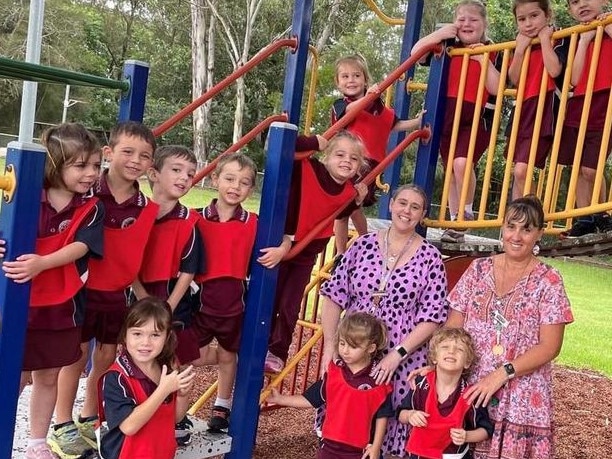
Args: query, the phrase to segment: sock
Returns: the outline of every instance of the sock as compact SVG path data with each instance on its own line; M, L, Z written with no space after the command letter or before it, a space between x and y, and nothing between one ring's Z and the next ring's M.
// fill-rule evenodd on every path
M464 207L465 213L472 215L473 215L473 203L469 203L471 204L466 204Z
M457 219L457 214L453 214L451 213L450 217L451 221L456 221Z
M219 406L227 409L231 409L232 405L232 400L230 399L224 399L217 397L215 401L214 406Z
M54 431L56 431L60 429L60 428L70 424L74 424L74 422L73 421L69 421L67 422L56 424L53 427Z
M28 438L27 447L29 448L37 446L46 442L46 440L45 438L41 438L35 439L30 438L29 440Z
M88 422L94 421L98 419L98 417L99 416L95 415L84 417L83 418L80 414L78 417L78 422L81 424Z

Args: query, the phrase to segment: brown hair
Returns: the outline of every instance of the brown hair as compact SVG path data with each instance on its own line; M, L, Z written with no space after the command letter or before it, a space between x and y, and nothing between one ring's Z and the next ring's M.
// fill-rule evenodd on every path
M504 220L505 223L522 223L527 228L532 228L542 229L544 226L544 211L540 200L533 193L520 198L518 198L512 201L507 208Z
M390 199L394 200L398 197L400 193L407 190L412 191L420 195L423 200L423 209L426 210L428 205L428 199L427 195L423 189L423 188L415 184L405 184L395 189Z
M101 150L98 142L95 136L82 125L78 123L64 123L57 126L46 129L41 136L42 145L47 149L47 155L45 164L44 183L44 189L60 187L65 185L62 178L62 172L64 167L72 164L81 157L87 162L92 154L101 154Z
M155 297L146 297L134 303L128 310L128 313L118 337L118 343L125 346L127 333L128 329L141 326L149 320L153 319L157 331L162 332L166 332L166 341L161 352L156 358L156 360L160 366L166 365L169 368L174 368L176 363L175 352L177 341L176 335L172 327L172 312L170 307L167 302Z
M348 65L353 66L357 68L363 73L365 81L366 89L369 84L371 80L371 78L368 67L367 62L364 57L359 54L354 54L337 59L334 64L335 73L334 74L334 79L337 84L338 80L338 75L341 65Z
M460 8L464 8L464 7L476 9L479 15L481 16L485 23L485 29L481 38L481 42L485 43L488 41L487 34L488 23L486 7L482 1L478 0L461 0L456 6L454 16L456 18Z
M466 362L469 368L477 359L473 340L470 334L463 328L438 328L433 334L428 343L428 362L433 365L437 358L437 349L441 342L448 340L453 340L462 343L466 349Z
M214 173L217 177L220 175L225 165L226 165L232 162L236 162L241 170L245 168L251 171L252 186L255 186L256 182L257 174L257 167L255 163L251 158L246 155L242 153L237 152L235 153L227 154L220 157L215 168Z
M188 161L197 166L197 159L192 150L187 147L180 145L168 145L166 146L162 146L157 149L154 154L154 159L152 167L157 171L161 171L166 160L175 157L187 160Z
M151 129L139 122L135 121L125 121L119 123L112 128L110 135L108 144L111 149L117 145L121 136L134 137L140 138L151 146L153 152L155 152L157 145L155 137Z
M366 345L375 344L376 349L371 357L376 360L381 357L382 351L387 347L387 332L386 327L380 320L373 316L362 312L346 313L339 324L336 335L336 346L340 338L344 339L350 346L355 347Z
M331 154L339 141L342 139L346 139L353 143L356 152L359 156L359 163L358 174L363 175L368 169L368 164L366 160L366 149L364 143L359 137L347 130L341 130L333 136L329 141L327 147L324 151L322 161L325 164L329 154Z

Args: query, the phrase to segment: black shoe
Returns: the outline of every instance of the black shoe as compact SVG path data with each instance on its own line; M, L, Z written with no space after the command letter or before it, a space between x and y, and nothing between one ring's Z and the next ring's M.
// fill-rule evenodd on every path
M211 432L220 432L229 428L229 423L230 409L224 407L218 406L214 406L212 410L212 415L208 422L209 430Z
M186 415L182 420L175 424L175 438L178 446L186 446L190 444L192 435L193 428L193 424L191 420L190 421Z
M598 230L602 233L606 233L612 231L612 217L607 213L602 213L594 215L595 224Z
M560 235L561 238L578 238L588 234L592 234L597 232L597 227L594 216L589 216L585 217L581 217L575 221L573 225L569 231L562 232Z

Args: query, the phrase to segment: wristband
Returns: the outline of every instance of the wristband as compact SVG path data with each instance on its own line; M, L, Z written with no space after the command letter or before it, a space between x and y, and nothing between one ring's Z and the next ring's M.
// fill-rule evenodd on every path
M397 351L401 358L402 359L404 359L408 354L407 350L401 345L399 345L395 347L394 350Z

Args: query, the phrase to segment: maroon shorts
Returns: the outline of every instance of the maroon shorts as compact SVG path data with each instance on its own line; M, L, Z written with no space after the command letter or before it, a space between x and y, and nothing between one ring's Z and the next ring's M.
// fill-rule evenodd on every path
M469 149L469 145L471 133L471 127L461 127L460 125L457 137L457 143L454 155L454 158L467 158ZM486 150L489 144L489 132L485 130L483 122L481 120L477 133L473 159L473 163L476 164L480 159ZM443 134L440 140L440 154L442 158L444 167L446 167L450 153L451 139L450 131L449 135Z
M528 164L530 151L532 142L532 138L521 137L517 137L516 142L513 160L514 163L523 163ZM541 137L538 141L538 145L536 150L535 167L539 169L544 169L547 157L553 142L553 137ZM509 138L507 142L504 153L504 157L507 158L508 156Z
M226 317L213 316L199 311L195 316L193 326L197 332L199 345L201 347L208 345L215 338L223 349L230 352L238 352L239 348L244 315L243 312L237 315Z
M317 459L360 459L363 455L363 450L336 442L323 440L319 449L317 452Z
M597 169L600 148L603 141L603 131L587 131L585 136L581 161L581 166L593 169ZM559 151L558 162L559 164L571 166L574 159L578 137L579 128L575 127L564 126ZM606 157L609 155L612 147L612 139L609 139Z
M181 364L187 364L200 357L199 353L198 336L193 326L184 329L176 330L177 338L176 356Z
M69 329L57 330L27 329L26 335L22 371L30 371L68 366L78 361L82 357L81 346L81 338L82 332L81 327L67 328Z
M87 308L85 312L85 317L82 329L82 342L87 342L95 338L98 343L107 344L117 344L118 337L122 326L129 310L126 306L125 308L106 311L94 310Z

